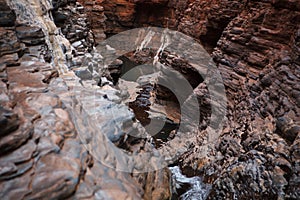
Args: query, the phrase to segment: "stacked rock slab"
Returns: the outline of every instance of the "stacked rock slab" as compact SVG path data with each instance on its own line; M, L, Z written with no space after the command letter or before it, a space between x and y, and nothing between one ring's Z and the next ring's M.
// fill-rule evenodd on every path
M80 0L77 2L81 3L84 6L86 14L88 15L88 19L91 26L91 30L93 31L95 42L98 43L102 41L102 40L106 38L106 36L104 32L106 26L105 23L106 17L104 14L104 9L102 5L103 0L87 0L89 1L84 0Z
M296 185L299 185L299 154L299 64L299 1L292 0L258 1L254 0L248 1L239 0L209 1L200 0L188 1L136 1L128 2L122 1L111 2L103 1L104 11L107 15L107 33L115 33L135 27L144 26L153 26L151 18L155 18L155 12L151 11L146 17L140 17L142 12L146 13L148 8L158 6L159 10L164 10L156 20L159 26L172 28L187 34L200 41L212 55L222 75L227 92L228 104L228 122L216 146L214 156L198 159L197 151L182 158L183 165L187 168L194 166L195 172L204 176L206 181L213 184L213 188L209 198L213 199L222 198L263 198L267 197L282 198L299 198L299 192ZM137 18L147 18L144 22L140 22ZM196 89L196 93L200 91L202 86Z
M82 38L64 36L52 20L51 11L57 10L67 14L73 13L72 17L77 16L82 7L74 1L54 1L50 5L48 1L35 1L28 5L27 1L1 1L0 32L1 50L0 61L0 139L0 199L141 199L144 193L144 188L160 173L155 173L151 176L143 175L147 183L139 183L128 173L119 172L102 164L93 158L88 150L83 145L72 114L72 106L76 106L79 111L83 110L80 103L94 97L94 92L88 93L87 88L83 88L81 84L76 85L78 78L73 71L68 69L68 61L72 61L76 55L71 51L80 52L80 47L74 50L70 43ZM86 92L84 97L76 100L78 104L74 105L74 85L77 90ZM159 191L150 189L147 195L150 199L169 191ZM117 91L113 88L101 91L103 96L109 97ZM99 155L113 164L113 157L103 153ZM82 22L79 18L68 21L71 25L76 26ZM88 27L84 27L82 34L83 36L90 31ZM106 100L106 104L113 104L111 100ZM64 35L68 35L68 30L63 31ZM114 104L115 109L119 108L118 104ZM3 18L2 13L7 14ZM164 180L168 180L167 174ZM168 184L163 181L162 184Z
M82 145L68 108L68 102L73 102L69 92L77 77L67 67L80 65L81 57L90 51L93 41L89 26L89 22L97 42L101 40L104 30L108 35L139 26L154 26L158 25L179 30L201 41L212 55L222 75L227 92L228 104L227 115L228 121L211 155L199 159L198 144L181 159L182 168L204 177L204 181L213 184L209 199L247 199L251 198L262 199L276 198L299 199L300 127L300 104L300 70L300 9L298 0L269 0L259 1L229 0L208 2L203 0L179 1L119 1L81 1L91 12L83 13L83 7L74 0L60 0L51 2L42 0L34 1L29 7L24 0L8 1L0 0L0 126L0 195L2 199L38 199L46 197L52 199L64 198L111 199L159 199L166 198L170 194L160 188L168 188L168 175L164 171L136 177L137 181L130 175L125 173L118 173L96 161ZM199 85L195 91L206 102L207 98L205 85ZM103 96L109 96L116 90L100 91ZM108 19L103 26L103 11ZM88 101L91 94L87 93L84 100ZM52 11L56 24L49 15ZM78 27L79 35L75 34ZM57 27L61 27L61 33ZM163 179L157 179L160 175Z
M296 185L299 185L299 125L300 118L299 97L299 68L299 42L300 18L299 5L293 1L265 1L261 2L252 0L245 3L225 27L212 54L222 75L227 92L228 103L227 110L228 121L217 143L214 156L198 159L197 152L182 158L183 166L190 170L191 165L195 169L194 173L203 175L206 181L214 185L208 199L229 198L247 199L252 198L287 198L298 199L300 194ZM207 17L218 20L218 16L214 16L211 12ZM194 8L198 5L199 1L194 1ZM201 8L198 8L198 13L201 13Z
M226 141L220 141L219 149L225 157L220 176L214 184L218 195L222 194L226 196L236 195L240 198L247 198L251 195L261 198L272 196L276 198L299 198L300 193L297 187L300 173L298 168L300 160L299 154L300 114L300 99L299 92L300 80L299 71L300 67L299 62L299 47L300 15L299 2L291 1L272 1L250 1L243 12L230 23L223 33L213 54L215 59L224 78L224 82L227 88L229 101L228 109L231 126L231 131L225 134ZM234 187L221 188L226 184ZM240 186L239 181L244 182Z

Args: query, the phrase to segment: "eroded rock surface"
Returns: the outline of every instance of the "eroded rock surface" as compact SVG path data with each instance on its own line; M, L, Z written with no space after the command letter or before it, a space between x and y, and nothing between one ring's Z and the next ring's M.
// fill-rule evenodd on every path
M137 121L132 122L133 114L122 102L122 95L109 79L108 71L118 75L122 61L108 66L110 70L101 67L102 57L100 52L91 53L94 45L106 37L135 27L148 26L160 26L178 30L200 41L212 56L222 75L227 94L227 121L221 135L210 148L209 154L203 157L202 146L205 140L207 124L210 119L210 105L214 103L210 98L206 82L195 75L193 66L188 65L185 60L166 52L161 56L160 61L182 73L186 72L186 78L191 81L201 109L199 129L197 133L197 140L191 141L190 150L179 159L178 163L186 174L202 176L205 183L212 185L208 199L271 199L299 199L300 129L300 75L300 3L296 0L270 0L258 1L232 0L216 1L192 0L188 1L144 0L85 1L67 0L49 1L43 0L35 1L30 5L25 0L11 1L0 0L0 175L0 199L75 199L168 199L171 195L169 179L170 175L168 169L142 174L134 174L119 172L102 164L95 157L105 159L107 163L116 164L117 154L109 152L110 145L118 144L132 132L145 131ZM147 138L131 148L131 152L151 151L154 147ZM121 123L131 121L120 128L115 126L115 117ZM109 142L105 141L99 132L108 134ZM155 95L166 94L166 90L160 89ZM136 59L148 59L139 55ZM99 134L96 143L92 140ZM113 114L122 111L117 117ZM85 133L83 141L81 133ZM94 101L95 93L98 98ZM128 167L132 166L128 160Z
M212 161L209 157L187 164L195 167L197 173L204 174L208 182L214 183L209 199L228 198L248 199L253 197L258 198L290 198L295 199L299 198L299 191L295 185L300 184L295 181L299 175L298 164L300 159L295 157L295 149L299 148L296 137L299 136L299 96L299 43L299 10L297 6L292 9L293 1L285 1L285 6L273 1L258 2L254 1L248 1L243 10L229 24L223 32L215 50L213 56L222 75L227 92L228 104L227 110L228 123L217 143L215 155L216 160ZM197 160L196 154L192 159ZM184 163L189 159L183 159Z
M76 85L78 78L73 71L63 73L67 66L74 67L74 63L70 65L69 60L73 61L77 55L72 53L72 49L77 47L76 52L88 52L87 48L83 49L73 44L83 39L83 42L87 40L85 33L89 33L89 27L84 24L80 25L85 27L83 37L76 35L76 23L82 22L80 18L75 18L80 11L83 7L73 1L64 1L54 2L54 8L66 13L74 18L68 20L63 28L67 28L70 23L71 29L64 29L63 34L58 31L53 21L48 23L47 17L50 12L40 13L33 9L43 5L48 12L54 9L45 1L38 1L39 5L35 5L26 8L27 19L22 17L24 11L16 9L26 5L23 1L9 2L12 9L5 3L8 12L16 11L18 18L11 18L14 23L9 23L10 27L1 27L1 79L1 97L0 114L1 138L0 147L1 151L0 160L0 195L2 199L120 199L141 199L144 193L144 187L135 180L129 173L117 172L112 168L105 166L95 159L84 146L79 134L79 130L73 120L74 115L70 110L74 104L74 85L79 90L85 90L80 83ZM115 94L116 90L109 88L101 95L118 98ZM107 152L100 152L100 156L113 163L113 157L107 157ZM93 92L77 100L81 102L95 96ZM156 177L144 175L146 182L151 182ZM60 45L56 46L55 39L61 39ZM167 184L168 176L163 179L162 184ZM80 108L77 114L81 114L80 103L75 107ZM111 100L107 100L106 104L113 104ZM123 117L131 116L129 111ZM74 35L76 37L68 37L68 34ZM75 13L71 12L73 8L74 5ZM119 108L116 103L114 109ZM50 47L54 51L49 51ZM147 193L152 194L152 190Z

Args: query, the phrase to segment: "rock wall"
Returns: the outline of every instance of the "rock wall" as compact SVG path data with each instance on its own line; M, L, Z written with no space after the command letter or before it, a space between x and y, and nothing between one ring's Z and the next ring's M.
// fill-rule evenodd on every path
M260 199L267 198L290 198L295 199L299 198L299 191L296 186L299 178L299 139L300 129L299 118L299 32L300 28L299 17L299 4L294 1L254 1L247 1L229 22L222 34L212 54L222 75L227 92L228 104L227 111L228 122L221 136L218 141L214 155L199 159L196 152L183 158L184 167L195 166L195 173L204 176L207 182L213 183L213 188L208 199L229 198L245 199L254 198ZM218 20L218 16L213 18Z
M230 21L234 18L244 10L247 3L247 0L224 0L220 1L216 0L208 1L198 0L193 1L186 1L186 5L177 3L176 8L176 18L178 21L176 29L199 40L206 49L211 53L216 45L222 34L224 29L226 28Z
M228 120L221 135L209 156L199 157L201 143L194 143L194 148L180 159L182 169L191 175L201 175L205 182L212 184L212 189L208 199L253 199L268 199L272 198L285 199L299 199L300 129L300 56L300 5L298 0L224 0L220 1L190 0L186 1L180 0L115 0L111 1L101 0L88 1L64 0L52 1L34 0L29 6L27 0L9 1L0 0L0 131L0 197L4 199L77 198L100 199L166 199L170 196L168 171L164 170L152 173L131 176L127 173L120 173L102 165L91 156L89 151L83 147L73 115L69 108L73 101L70 92L79 76L86 89L76 85L76 89L84 91L85 96L76 100L77 111L86 109L90 112L96 108L82 108L80 102L89 102L91 95L86 88L94 88L99 84L99 79L91 84L82 80L95 78L91 71L79 68L84 56L95 58L90 53L94 44L104 39L105 34L109 35L140 26L161 26L178 30L199 40L212 55L222 74L228 97L227 114ZM205 107L209 101L206 86L200 83L194 90ZM113 104L106 97L111 95L119 101L114 88L106 85L107 91L98 93L104 97L99 99L103 105ZM130 112L124 108L124 118L132 117ZM204 133L206 126L200 125L199 137ZM108 125L111 117L101 115ZM92 61L97 64L102 59ZM120 108L112 105L112 110ZM114 158L108 157L112 163Z
M106 28L105 21L107 19L105 15L104 14L104 9L102 5L103 0L90 1L82 0L77 1L82 4L84 7L86 15L87 14L89 22L91 26L91 30L93 31L95 41L98 43L99 42L106 38L106 36L104 32Z
M54 6L51 12L53 16L54 22L57 27L68 41L71 43L71 47L69 49L65 46L62 47L63 53L66 53L66 59L69 67L79 67L82 63L83 57L84 59L85 54L91 52L95 44L94 36L91 27L86 11L83 6L79 3L75 1L53 1Z
M29 18L33 16L37 18L37 10L31 7L25 8L24 2L9 2L11 7L23 8L24 13L16 12L8 6L5 1L1 1L1 5L4 4L6 9L5 13L16 13L17 18L10 18L11 22L1 29L1 72L1 180L0 185L1 191L0 195L2 199L31 198L40 198L48 196L48 198L67 197L73 193L79 181L80 167L80 159L87 159L83 157L78 159L68 157L62 151L64 142L75 134L74 127L70 122L68 114L63 110L61 101L56 95L52 93L49 84L51 80L58 76L58 72L53 65L46 62L59 63L58 58L52 58L56 54L55 50L52 55L46 50L52 49L55 42L53 41L50 47L49 35L55 31L52 27L42 26L46 24L37 19L31 24L26 23L26 19L20 15L25 14ZM41 54L45 50L47 54ZM56 37L52 35L52 40ZM48 112L44 109L48 107ZM37 20L40 24L36 24Z
M90 36L90 31L82 6L73 0L65 1L53 1L35 0L29 6L27 0L13 1L1 1L0 32L0 88L0 199L141 199L147 187L147 194L145 198L154 199L161 195L168 194L169 190L159 191L150 184L157 177L164 173L163 178L155 182L159 185L168 184L168 171L164 171L139 175L145 181L139 184L130 173L116 171L112 168L105 166L91 156L90 152L83 144L80 134L87 134L86 127L91 127L79 124L78 120L87 118L98 107L83 108L95 94L94 86L99 83L89 82L85 83L82 74L88 72L78 69L79 64L76 60L82 61L82 56L97 56L88 53L94 42ZM112 109L121 109L119 105L105 98L113 96L116 101L120 101L114 88L106 86L107 92L99 91L103 97L98 99L102 101L99 113L103 113L101 106L109 104ZM100 157L114 164L115 155L109 153L105 145L101 145ZM120 122L121 124L128 117L132 117L127 107L123 106L124 114ZM83 97L75 99L74 91L83 92ZM105 130L98 127L91 131ZM92 60L97 64L99 60ZM100 119L107 119L102 115ZM104 120L105 125L110 122ZM103 140L98 142L105 144ZM111 123L116 122L112 119Z
M257 1L253 0L227 1L208 1L197 0L193 1L131 1L103 2L104 10L108 17L107 24L107 33L113 34L134 27L158 25L178 30L199 40L212 55L222 74L227 92L228 104L228 122L216 147L215 155L204 159L197 158L197 152L183 158L183 166L197 166L195 173L202 174L208 182L213 183L213 188L210 198L263 198L267 197L282 198L299 198L299 193L296 188L299 172L298 168L299 162L299 80L299 1L289 0L281 1L273 0ZM150 7L159 6L160 14L158 18L155 11L149 11Z
M277 198L299 198L300 193L296 188L299 171L298 167L300 159L298 155L299 150L300 122L299 69L299 45L300 17L299 2L293 1L265 1L261 2L255 1L249 1L245 10L232 20L223 33L213 54L223 76L229 100L228 113L231 131L224 134L224 140L220 141L219 150L225 157L231 155L223 160L222 171L215 184L217 195L223 194L228 197L237 196L241 198L247 198L252 195L261 198L273 196ZM220 187L225 184L234 186L224 189ZM234 161L228 161L232 158L236 158L240 162ZM243 185L239 186L239 181L243 181Z
M155 0L151 1L137 0L114 0L112 1L104 0L102 4L104 8L104 12L107 18L106 22L106 27L105 32L109 35L115 34L135 27L151 26L168 27L175 27L175 11L171 5L170 7L168 1L164 0L159 1Z
M147 1L143 0L122 0L106 1L104 0L102 4L104 8L104 12L107 17L105 32L109 35L114 34L133 28L138 27L151 26L166 27L171 29L178 30L200 41L209 52L212 52L223 31L230 21L240 13L244 8L246 4L247 0L224 0L221 2L214 0L215 1L192 0L187 1L165 0L158 1L154 0Z

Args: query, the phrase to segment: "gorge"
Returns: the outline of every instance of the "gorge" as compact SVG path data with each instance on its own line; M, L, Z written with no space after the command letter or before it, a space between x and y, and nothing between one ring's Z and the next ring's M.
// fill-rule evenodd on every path
M12 0L0 0L0 199L193 199L300 199L300 0L210 0ZM178 41L173 45L182 49L180 56L170 50L170 45L160 43L164 35L157 29L146 29L149 27L168 28L167 36ZM130 51L124 53L116 47L122 47L123 38L126 38L126 45L132 45ZM183 78L190 87L179 98L176 92L186 90L180 87ZM153 49L147 47L147 40L158 45ZM220 134L212 135L214 126L220 128ZM215 80L214 88L219 90L214 93L209 86ZM186 110L182 109L182 102L190 102ZM222 85L216 81L218 73L222 78ZM131 31L143 27L143 31L137 32ZM155 32L154 36L148 37L151 30ZM189 38L193 39L195 44L188 43ZM194 59L195 63L189 61L188 57ZM204 47L196 48L196 43ZM181 47L179 41L185 41Z

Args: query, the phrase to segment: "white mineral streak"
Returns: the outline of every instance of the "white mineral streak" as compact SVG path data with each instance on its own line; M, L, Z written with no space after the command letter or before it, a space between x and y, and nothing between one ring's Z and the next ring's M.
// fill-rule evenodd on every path
M142 50L147 47L147 46L151 41L153 37L155 34L156 33L150 30L147 34L148 35L144 36L145 32L145 30L143 29L141 30L140 30L137 38L135 42L136 45L140 44L141 45L137 46L136 52L138 52ZM143 38L142 42L141 43L140 39Z
M53 53L53 57L52 64L56 67L60 74L68 73L68 68L66 64L66 59L65 55L62 50L62 45L64 45L69 52L71 48L69 41L62 35L60 31L56 26L49 11L51 10L52 6L52 1L48 0L17 0L19 1L11 0L7 0L8 5L16 12L18 22L26 24L30 23L32 25L40 27L43 31L45 35L46 42L48 46L50 51Z
M165 29L162 34L161 37L161 45L157 51L153 61L153 64L154 66L158 63L160 54L164 51L166 47L168 47L171 43L171 39L167 31L169 30L167 29Z

